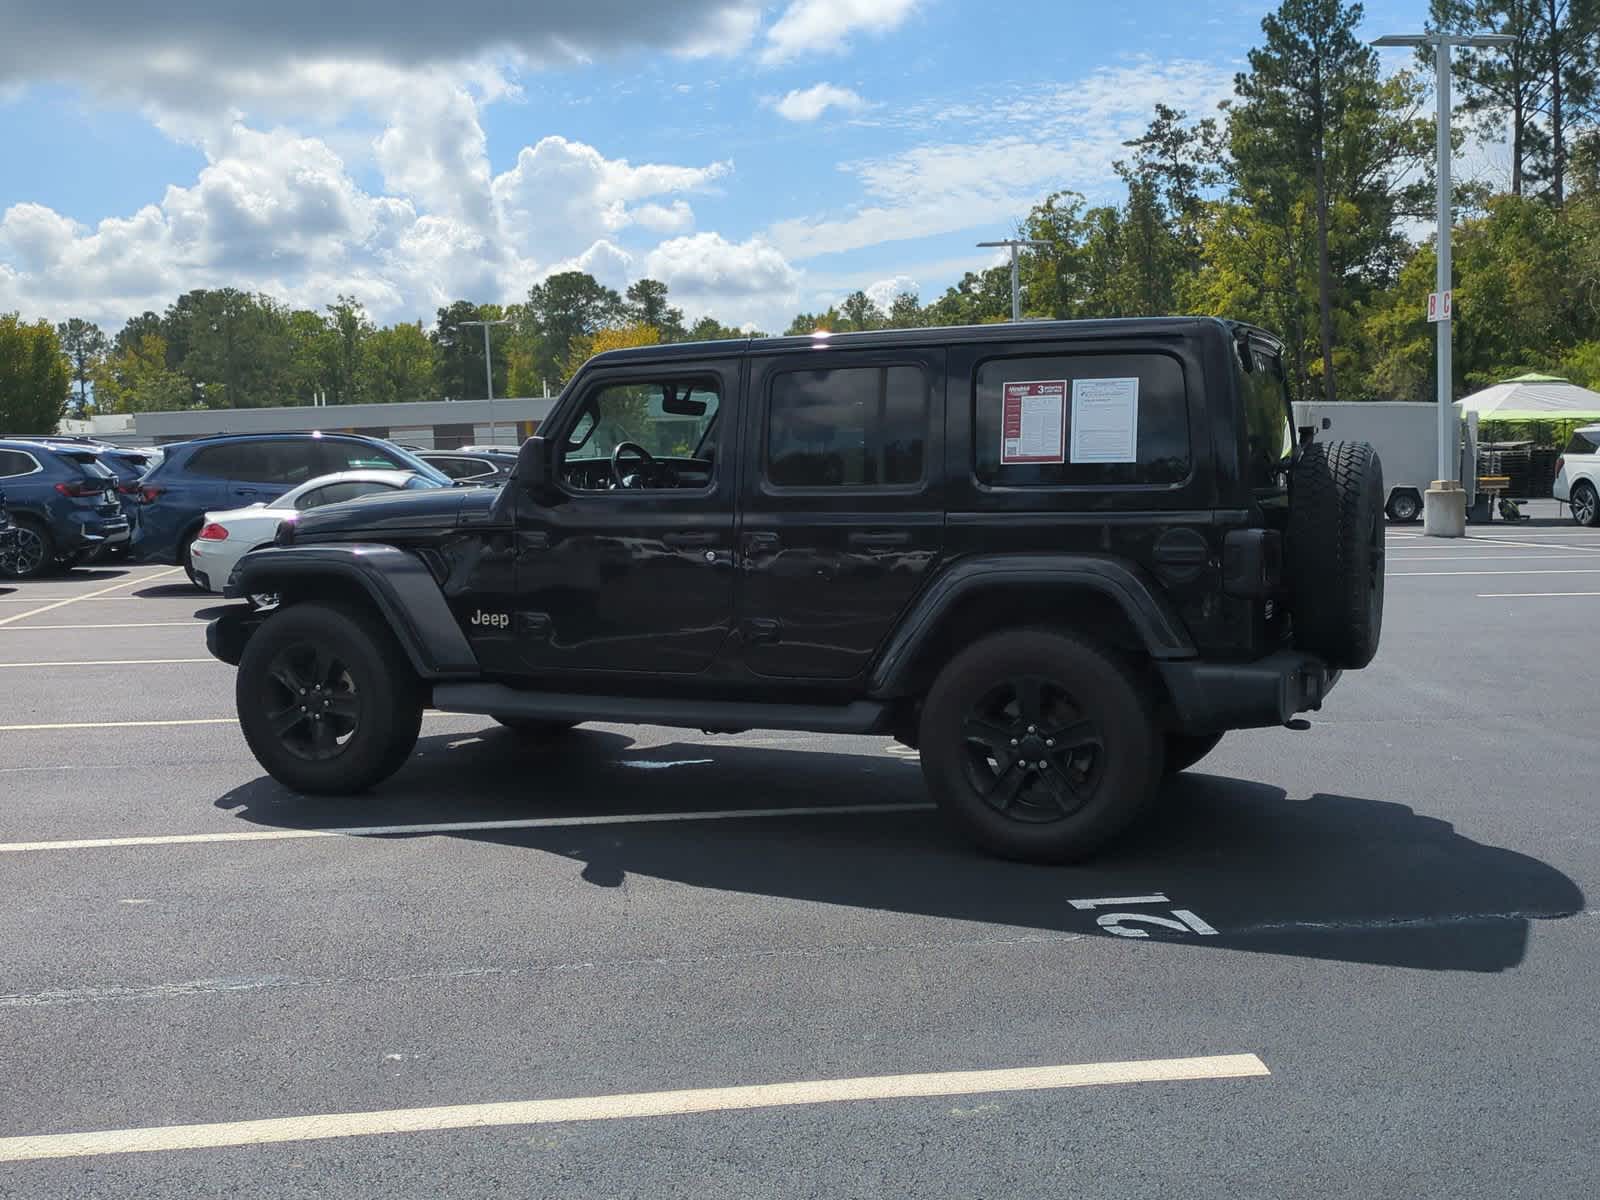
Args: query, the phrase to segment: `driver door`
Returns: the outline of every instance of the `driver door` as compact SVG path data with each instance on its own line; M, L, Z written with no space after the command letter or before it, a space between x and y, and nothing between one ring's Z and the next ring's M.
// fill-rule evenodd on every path
M740 358L595 371L581 380L577 404L565 405L546 435L554 450L560 499L545 505L520 492L516 498L514 657L529 674L600 671L693 674L709 666L731 633L734 615L735 456L720 452L736 435ZM626 442L644 449L649 459L627 450L615 453Z

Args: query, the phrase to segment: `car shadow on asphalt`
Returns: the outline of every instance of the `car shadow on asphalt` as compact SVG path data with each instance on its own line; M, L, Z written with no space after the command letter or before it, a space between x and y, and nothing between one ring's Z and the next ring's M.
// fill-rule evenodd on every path
M142 598L156 598L185 597L200 598L207 594L187 580L179 583L153 585L130 592L131 596Z
M617 887L634 874L705 888L1111 939L1096 919L1115 909L1170 917L1175 908L1193 914L1216 933L1179 932L1132 923L1155 941L1429 970L1498 972L1522 962L1533 922L1567 917L1584 910L1585 895L1562 871L1525 854L1471 840L1445 822L1391 801L1322 793L1290 799L1280 787L1192 772L1169 782L1156 812L1122 842L1088 863L1066 867L1029 866L985 857L954 838L931 810L827 815L465 831L450 835L551 854L583 863L576 885ZM373 794L336 800L296 795L266 777L231 791L215 803L252 823L279 828L328 828L627 814L671 815L706 811L927 803L915 760L885 755L700 743L636 746L625 735L597 729L542 743L493 727L477 733L425 737L408 767ZM1167 903L1076 908L1070 900L1158 895Z

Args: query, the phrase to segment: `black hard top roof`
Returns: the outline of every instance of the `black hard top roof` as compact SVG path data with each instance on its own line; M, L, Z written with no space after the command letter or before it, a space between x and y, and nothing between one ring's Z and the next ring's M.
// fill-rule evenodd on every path
M1222 327L1232 336L1250 335L1279 346L1279 339L1269 332L1249 324L1209 317L1181 316L1076 320L1031 320L981 325L950 326L764 338L745 338L648 346L606 351L591 362L614 363L646 360L654 362L705 357L712 354L779 353L808 350L819 345L842 349L885 349L957 343L1040 341L1135 334L1154 336L1182 336L1206 327Z

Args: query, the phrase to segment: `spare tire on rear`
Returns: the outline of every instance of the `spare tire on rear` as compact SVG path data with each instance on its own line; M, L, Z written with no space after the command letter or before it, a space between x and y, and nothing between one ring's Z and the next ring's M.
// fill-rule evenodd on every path
M1312 443L1302 447L1290 474L1290 512L1286 566L1295 641L1298 648L1320 655L1334 668L1357 669L1366 666L1376 654L1381 634L1384 586L1384 492L1380 459L1369 443L1337 442L1325 444Z

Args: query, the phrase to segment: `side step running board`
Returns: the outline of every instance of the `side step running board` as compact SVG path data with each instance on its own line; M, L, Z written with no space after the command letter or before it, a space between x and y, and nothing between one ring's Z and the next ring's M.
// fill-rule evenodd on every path
M755 729L774 729L847 734L887 733L889 706L875 702L858 701L843 705L764 704L751 702L645 698L525 691L497 683L437 683L433 690L433 707L441 711L527 718L657 725L727 732Z

